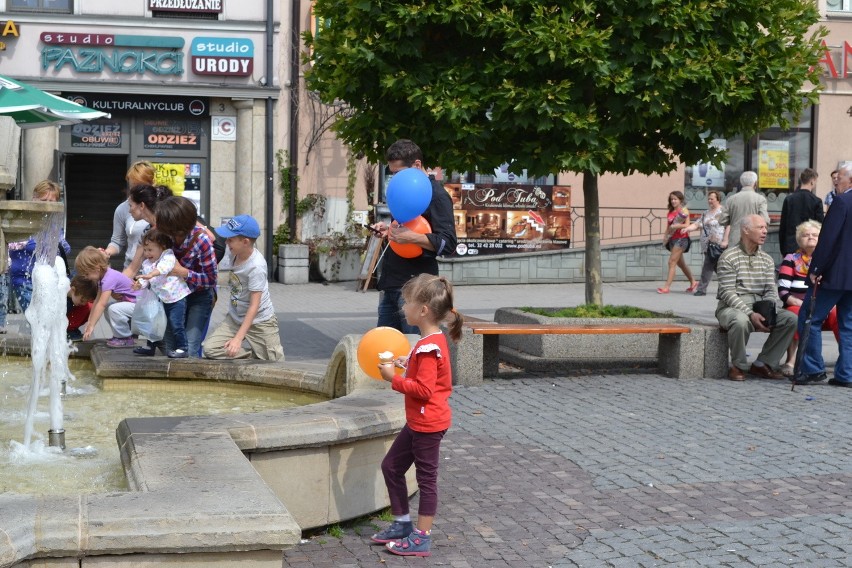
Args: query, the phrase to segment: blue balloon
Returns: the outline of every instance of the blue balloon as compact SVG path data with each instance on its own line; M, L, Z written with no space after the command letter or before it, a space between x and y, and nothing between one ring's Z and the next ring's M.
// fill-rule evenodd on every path
M431 180L423 171L413 167L410 167L395 173L388 184L386 195L387 204L394 219L400 223L405 223L414 219L426 211L431 201L432 195L432 189Z

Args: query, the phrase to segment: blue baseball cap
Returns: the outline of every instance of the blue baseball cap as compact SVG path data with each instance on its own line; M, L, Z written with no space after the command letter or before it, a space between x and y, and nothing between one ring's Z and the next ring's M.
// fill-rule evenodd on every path
M260 229L256 220L251 215L239 215L234 217L224 225L215 229L215 232L219 235L226 238L237 236L241 236L255 239L260 236Z

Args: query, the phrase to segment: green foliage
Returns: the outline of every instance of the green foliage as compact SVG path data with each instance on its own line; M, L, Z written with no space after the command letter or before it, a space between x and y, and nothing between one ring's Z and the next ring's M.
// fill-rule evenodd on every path
M659 174L673 171L679 162L719 161L723 156L708 144L710 138L749 135L775 124L786 127L806 105L817 101L818 91L802 92L805 84L819 85L822 27L816 28L819 16L816 2L797 0L637 0L605 3L582 0L448 0L440 2L421 0L316 0L316 15L332 23L315 38L305 33L314 63L306 72L307 83L325 102L344 101L354 111L334 126L353 152L362 152L375 163L389 143L400 137L415 139L431 162L456 171L487 170L508 160L536 175L561 171Z
M273 250L277 254L280 245L289 244L295 242L290 239L290 235L289 228L287 223L281 223L278 227L273 237Z
M299 218L312 209L316 211L324 211L326 197L316 194L310 194L300 200L298 196L298 176L294 176L294 171L290 164L290 157L287 151L279 149L275 156L279 173L279 189L282 195L282 206L284 211L288 210L292 188L296 188L296 217ZM294 233L292 236L288 224L287 221L278 226L273 239L274 251L280 245L300 242Z
M621 305L606 305L587 304L579 306L559 309L525 307L520 309L525 312L550 317L575 318L659 318L675 317L672 312L657 313L633 306Z
M335 524L328 527L327 532L330 536L339 539L344 536L344 532L342 527L338 524Z

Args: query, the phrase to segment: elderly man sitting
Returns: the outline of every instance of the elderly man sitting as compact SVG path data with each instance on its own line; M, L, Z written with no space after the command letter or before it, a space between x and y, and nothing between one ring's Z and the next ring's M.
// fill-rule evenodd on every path
M797 318L788 310L778 310L775 325L769 329L763 316L753 310L754 303L760 300L769 300L774 306L778 300L774 275L775 267L772 258L760 249L767 237L767 224L760 215L749 215L742 220L739 244L726 250L719 259L717 270L719 283L717 297L719 301L715 314L721 327L727 331L732 364L728 377L735 381L744 381L746 373L758 377L772 379L783 379L783 375L775 370L781 358L790 344L796 329ZM769 336L755 362L749 368L746 353L746 345L750 334L755 331L768 332Z

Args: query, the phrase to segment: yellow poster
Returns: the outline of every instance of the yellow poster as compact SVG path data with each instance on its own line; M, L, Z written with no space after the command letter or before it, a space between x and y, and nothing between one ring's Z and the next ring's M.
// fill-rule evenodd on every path
M184 191L186 182L185 175L186 165L174 163L153 163L155 170L155 185L161 185L170 189L174 195L182 195Z
M758 173L759 177L758 186L761 189L785 189L789 188L789 141L772 141L760 140L758 148L759 156Z

